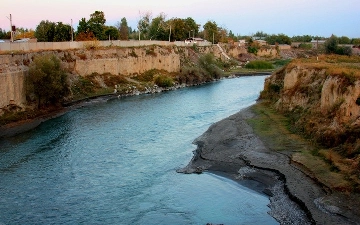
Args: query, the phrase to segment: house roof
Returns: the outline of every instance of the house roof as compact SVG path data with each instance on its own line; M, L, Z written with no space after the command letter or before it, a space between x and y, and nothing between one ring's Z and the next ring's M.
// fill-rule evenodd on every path
M323 43L327 40L313 40L315 39L311 40L311 43Z

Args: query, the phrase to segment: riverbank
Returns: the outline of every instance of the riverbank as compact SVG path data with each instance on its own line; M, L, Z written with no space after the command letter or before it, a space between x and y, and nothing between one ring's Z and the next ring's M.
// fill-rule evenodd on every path
M202 85L209 82L204 82L195 84L188 85L177 85L168 88L164 88L156 86L152 88L149 88L144 91L140 91L135 89L130 92L121 94L122 93L105 94L97 95L77 100L64 103L62 107L52 111L30 119L23 119L0 126L0 138L13 136L30 130L35 128L41 124L41 123L53 118L60 116L67 112L76 108L84 106L90 102L94 102L103 100L106 101L110 99L117 98L146 94L153 94L162 92L169 91L192 86ZM265 76L270 75L270 72L257 72L246 74L238 73L234 73L225 77L220 79L232 79L237 77L250 76ZM212 81L218 81L214 80Z
M320 183L309 176L300 165L293 164L290 156L298 150L296 147L292 148L291 142L286 145L287 150L281 151L274 150L273 142L265 138L260 138L254 131L249 122L258 115L254 109L259 104L257 104L214 124L202 135L193 141L198 147L194 152L194 156L190 163L184 168L178 171L185 173L199 173L206 171L222 174L257 190L260 190L270 196L270 214L282 224L358 224L359 219L356 212L358 203L350 195L334 192L326 188ZM278 137L274 136L270 138L277 138L284 134L281 132L277 132ZM249 183L249 180L253 180L262 184Z

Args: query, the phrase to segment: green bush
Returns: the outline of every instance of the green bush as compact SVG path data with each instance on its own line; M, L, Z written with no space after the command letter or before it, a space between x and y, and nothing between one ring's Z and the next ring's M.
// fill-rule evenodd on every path
M307 50L312 49L312 44L310 43L301 43L299 46L300 49L309 49Z
M164 88L173 86L174 84L174 82L172 78L165 75L159 75L155 77L154 83L160 87L164 87Z
M199 53L199 49L197 45L195 44L194 44L190 47L197 53Z
M270 62L258 60L256 61L252 61L247 64L246 64L245 68L252 69L272 69L274 68L272 64Z
M179 83L184 84L196 84L204 82L211 81L212 79L210 75L205 71L202 68L193 66L191 67L184 67L182 68L177 80L178 80Z
M34 61L30 64L29 71L29 75L26 80L27 94L29 97L32 93L36 96L38 104L38 108L44 105L50 105L58 103L62 101L70 92L69 87L67 81L67 76L66 72L62 69L60 60L54 55L44 55L35 57Z
M202 69L209 75L213 78L217 79L221 77L223 73L223 72L217 65L217 63L213 54L208 53L199 57L198 62L199 67Z
M218 67L223 69L224 70L228 71L229 70L233 67L239 65L238 61L234 60L226 60L224 61L219 59L218 61L217 59L217 65Z
M248 50L247 48L248 52L248 53L252 53L256 55L258 51L258 48L254 46L248 46Z
M352 51L351 47L347 46L342 47L338 46L335 52L336 54L341 55L348 55L348 56L352 55Z

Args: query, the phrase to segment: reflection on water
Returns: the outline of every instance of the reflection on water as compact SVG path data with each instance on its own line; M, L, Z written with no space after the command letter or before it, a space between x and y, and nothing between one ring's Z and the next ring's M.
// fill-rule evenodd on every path
M211 124L236 112L254 102L263 86L264 77L245 77L228 80L224 80L207 85L151 95L144 95L93 103L41 124L38 128L18 136L0 140L0 224L171 224L200 224L213 223L236 224L278 224L267 213L268 198L227 179L212 174L188 175L176 173L176 169L185 166L191 158L195 146L191 144L193 140L204 132Z

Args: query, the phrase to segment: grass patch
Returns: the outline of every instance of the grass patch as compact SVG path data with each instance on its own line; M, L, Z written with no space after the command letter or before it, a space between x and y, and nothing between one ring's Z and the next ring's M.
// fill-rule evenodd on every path
M276 151L301 151L305 148L307 148L305 141L298 136L294 134L289 131L288 127L290 123L288 118L278 113L273 109L270 106L267 102L262 102L252 106L252 110L256 113L255 117L250 119L247 121L253 128L256 133L263 139L264 139L270 149Z
M245 68L250 69L273 69L274 67L272 63L265 61L259 60L255 60L257 61L252 61L246 64L245 67Z
M288 65L291 61L291 59L281 59L274 61L273 64L276 68L282 67Z
M275 151L280 151L290 156L295 163L299 166L309 175L334 190L345 192L349 192L356 191L359 186L359 179L356 178L353 172L354 162L349 160L345 160L334 151L327 149L322 149L318 146L298 135L291 132L291 123L290 119L278 113L275 109L271 108L270 104L264 101L253 105L251 109L252 109L256 116L247 120L256 133L266 144L269 149Z
M333 55L319 55L318 57L302 58L294 59L289 65L287 69L289 70L293 68L298 66L305 67L312 69L322 70L326 70L326 74L333 76L344 76L348 79L352 80L356 78L356 77L360 77L360 56L355 56Z
M352 185L349 181L346 180L344 176L340 173L333 169L334 165L328 163L324 158L320 156L315 156L308 151L302 151L292 155L292 160L297 163L303 165L305 169L309 171L310 175L314 177L322 183L326 184L329 187L333 189L342 191L351 189Z

